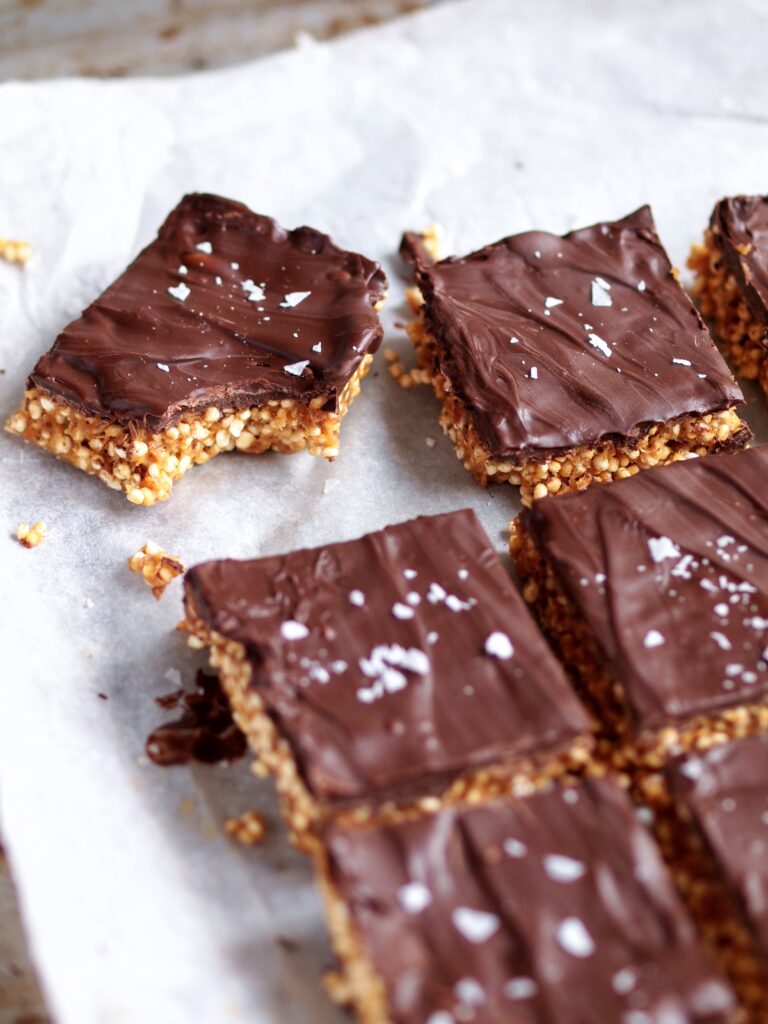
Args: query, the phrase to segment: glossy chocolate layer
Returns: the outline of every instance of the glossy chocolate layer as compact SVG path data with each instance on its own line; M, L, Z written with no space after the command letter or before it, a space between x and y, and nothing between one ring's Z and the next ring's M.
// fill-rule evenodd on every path
M480 436L491 454L529 457L611 439L634 438L651 426L684 415L722 410L744 399L694 307L673 277L669 260L658 238L648 206L621 220L574 231L562 237L539 231L512 236L462 259L452 258L421 269L418 278L425 300L426 325L438 342L441 369L469 411Z
M522 514L524 524L537 540L579 615L585 619L603 656L624 688L627 704L637 728L658 727L740 703L759 701L768 690L768 446L729 455L698 458L645 472L610 485L539 502Z
M246 750L246 739L235 723L217 676L199 670L196 676L196 690L189 692L181 690L157 699L159 706L166 709L183 708L178 718L155 728L146 740L145 749L148 757L157 765L166 766L184 764L194 761L210 764L234 760L243 756Z
M460 773L490 763L553 754L589 728L587 718L471 510L421 518L348 542L252 561L216 561L192 568L185 577L186 604L210 627L247 647L253 668L253 683L292 749L306 786L319 802L330 805L437 790Z
M720 250L727 267L735 277L754 317L768 328L768 196L738 196L723 199L716 205L711 218L711 227L715 243Z
M333 409L339 393L366 353L377 349L383 332L373 308L387 286L379 265L359 255L339 249L327 236L305 226L287 233L270 218L253 213L242 204L211 195L186 196L164 222L157 237L84 313L61 333L51 350L39 360L29 382L90 414L123 423L135 422L157 432L172 424L183 412L211 406L245 408L275 398L325 398Z
M674 793L688 813L713 854L723 876L762 948L763 954L768 960L768 736L756 736L713 748L700 756L682 758L668 767L666 773Z
M326 836L332 876L372 962L385 982L392 1024L500 1024L601 1024L723 1022L734 998L697 946L695 935L651 837L638 822L627 796L611 782L595 780L570 789L553 788L519 800L466 810L446 809L429 819L372 831L332 826Z

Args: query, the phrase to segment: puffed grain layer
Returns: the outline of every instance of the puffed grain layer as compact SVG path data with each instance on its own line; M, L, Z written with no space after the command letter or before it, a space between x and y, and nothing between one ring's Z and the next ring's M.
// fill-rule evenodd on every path
M758 380L768 397L768 328L754 317L733 274L729 271L716 244L711 230L706 231L703 243L693 245L687 265L697 274L691 289L703 317L710 322L737 373L746 379Z
M209 407L201 413L186 413L175 425L157 434L132 424L122 425L102 418L86 416L59 398L35 388L28 389L21 407L8 420L5 428L88 474L95 475L110 488L122 491L132 504L149 506L169 498L174 483L194 465L203 464L222 452L234 450L255 455L270 449L286 453L304 450L331 460L338 456L340 423L359 390L374 357L368 354L339 395L336 411L323 410L327 400L323 395L304 404L290 397L243 409Z

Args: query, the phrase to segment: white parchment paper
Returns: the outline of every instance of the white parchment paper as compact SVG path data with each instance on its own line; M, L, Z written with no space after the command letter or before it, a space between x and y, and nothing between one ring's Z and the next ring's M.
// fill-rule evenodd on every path
M538 227L561 231L652 203L662 237L679 266L721 194L768 191L768 14L762 0L618 3L580 0L469 0L328 45L302 44L296 51L235 69L183 78L116 82L70 81L0 87L0 233L30 240L37 254L26 271L0 264L0 416L12 412L30 367L56 334L125 265L186 190L220 191L292 225L309 223L385 263L392 281L385 344L407 346L393 323L406 317L395 256L400 230L436 219L446 225L448 250L462 252L515 231ZM305 455L224 456L189 473L166 504L145 510L11 436L0 437L0 771L4 838L15 869L32 946L55 1018L61 1024L221 1022L338 1022L342 1018L319 991L320 972L331 959L307 864L284 841L268 783L252 780L245 766L159 769L141 762L145 736L163 717L152 698L175 688L164 673L178 667L188 684L201 661L172 630L181 613L178 581L158 605L125 560L149 537L191 564L210 557L259 555L353 536L417 514L474 506L500 551L517 501L512 487L480 491L462 469L436 425L436 407L428 392L400 392L379 359L343 427L341 456L333 466ZM251 806L267 812L272 826L265 845L247 851L222 837L222 821ZM46 521L50 535L37 550L25 551L10 538L19 522ZM753 387L747 418L764 441L767 417ZM298 943L292 952L275 941L278 936Z

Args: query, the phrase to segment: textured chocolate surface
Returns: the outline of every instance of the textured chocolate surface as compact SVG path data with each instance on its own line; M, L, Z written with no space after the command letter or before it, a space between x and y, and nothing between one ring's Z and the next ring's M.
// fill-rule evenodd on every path
M539 502L523 514L523 522L539 543L579 615L585 619L605 659L624 688L627 705L637 727L656 727L735 704L760 700L768 690L768 446L735 454L694 459L645 472L610 485Z
M735 278L754 317L768 328L768 196L738 196L723 199L716 205L711 218L711 227L715 243L720 250L726 265ZM765 341L768 346L768 334Z
M673 793L687 810L718 864L725 881L761 946L764 956L768 959L768 736L756 736L713 748L701 755L681 758L666 768Z
M446 809L430 819L372 831L331 827L326 836L332 875L370 959L385 982L393 1024L498 1024L503 1021L518 1024L650 1024L725 1021L733 997L697 947L694 933L652 839L637 820L627 796L612 783L596 780L568 790L554 787L524 799L466 810Z
M253 682L278 728L291 746L306 786L318 801L327 805L437 790L461 772L489 763L555 752L588 728L587 718L472 511L461 512L421 518L348 542L252 561L216 561L192 568L185 577L186 602L208 626L247 647L253 668Z
M328 237L306 226L286 233L273 219L253 213L241 204L212 195L196 194L185 197L169 216L155 239L93 304L60 334L51 350L40 359L29 381L87 413L123 423L137 422L156 432L175 422L183 412L213 405L243 408L275 398L295 398L304 401L323 395L333 409L337 396L366 353L377 349L383 331L372 307L383 295L387 280L378 265L360 255L339 249Z
M658 238L648 206L621 220L574 231L562 237L539 231L509 237L462 259L452 258L421 269L418 278L425 300L426 325L439 344L441 368L467 409L490 454L535 457L537 452L562 451L603 440L635 437L651 426L684 415L723 410L743 398L693 305L672 276L670 262Z

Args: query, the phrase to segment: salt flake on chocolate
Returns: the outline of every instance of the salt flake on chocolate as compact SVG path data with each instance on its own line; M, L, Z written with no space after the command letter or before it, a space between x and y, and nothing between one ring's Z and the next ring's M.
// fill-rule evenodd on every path
M191 289L183 282L178 282L180 283L176 286L169 287L167 290L169 294L180 302L184 302L191 292Z
M392 615L396 618L402 620L412 619L414 616L414 610L409 606L400 602L396 602L392 608Z
M721 650L728 651L732 648L731 642L728 639L722 632L710 632L710 637L718 646Z
M515 838L509 838L504 840L502 845L505 852L511 857L515 859L520 859L527 855L528 849L525 843Z
M661 646L665 644L665 637L657 630L653 629L648 631L645 635L643 643L645 648L652 649Z
M263 285L257 285L251 279L247 279L240 283L242 290L248 293L248 300L254 302L259 302L265 300L265 290Z
M659 563L670 558L679 559L681 556L680 548L668 537L664 536L652 537L648 539L648 548L654 563Z
M524 977L517 977L508 980L503 987L504 996L512 1000L518 1000L529 999L536 995L538 991L538 987L536 983L532 978Z
M590 333L588 336L588 341L590 345L598 350L607 358L611 356L612 352L608 344L595 333Z
M500 919L495 914L466 907L458 907L452 913L452 920L454 925L464 938L475 944L483 943L493 936L500 926Z
M281 624L281 634L285 640L297 640L305 638L309 635L309 630L304 624L294 620L287 620Z
M611 284L600 277L596 277L591 284L591 302L593 306L600 307L608 307L612 306L612 299L610 293Z
M497 631L490 634L485 640L484 649L487 655L503 660L508 660L514 655L514 648L508 636L504 633Z
M206 254L212 254L212 245L210 241L205 241L196 245L197 250Z
M301 376L309 364L309 360L304 360L291 364L286 364L283 368L284 372L294 376Z
M556 930L556 939L563 950L573 956L580 958L590 957L595 951L595 943L582 921L575 917L569 917L561 921Z
M424 884L417 881L413 881L400 887L397 893L398 900L403 908L410 914L417 914L431 904L432 900L432 895L430 891Z
M283 301L280 304L281 308L294 308L311 295L311 291L298 291L286 294Z
M556 854L544 856L543 864L546 874L554 881L566 884L577 880L584 876L587 867L581 862L568 856Z

